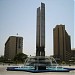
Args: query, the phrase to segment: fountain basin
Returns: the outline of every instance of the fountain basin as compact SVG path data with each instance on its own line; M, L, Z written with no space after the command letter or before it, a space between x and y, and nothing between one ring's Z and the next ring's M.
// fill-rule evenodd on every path
M34 57L30 57L25 60L24 66L18 67L7 67L7 71L23 71L36 73L43 72L68 72L72 70L75 70L75 69L71 68L65 68L58 66L57 62L56 61L53 57L48 57L44 56L46 57L40 56L36 56Z
M21 67L15 67L17 68L13 67L7 67L7 70L10 71L23 71L35 73L44 72L69 72L70 70L62 68L56 68L58 69L54 68L46 68L46 70L38 70L36 69L35 71L35 68L31 68Z

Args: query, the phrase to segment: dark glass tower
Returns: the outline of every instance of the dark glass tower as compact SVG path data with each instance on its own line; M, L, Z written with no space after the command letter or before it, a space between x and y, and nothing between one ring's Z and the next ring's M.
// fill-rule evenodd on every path
M43 3L41 3L41 9L39 6L37 9L37 27L36 30L37 28L36 33L36 56L45 56L45 4Z

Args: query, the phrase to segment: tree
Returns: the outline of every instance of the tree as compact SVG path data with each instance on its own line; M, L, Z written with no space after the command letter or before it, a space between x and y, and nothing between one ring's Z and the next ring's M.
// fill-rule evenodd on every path
M14 58L14 61L16 61L16 63L23 63L28 56L27 55L23 53L21 53L17 54Z
M0 62L4 62L4 56L1 56L0 58Z

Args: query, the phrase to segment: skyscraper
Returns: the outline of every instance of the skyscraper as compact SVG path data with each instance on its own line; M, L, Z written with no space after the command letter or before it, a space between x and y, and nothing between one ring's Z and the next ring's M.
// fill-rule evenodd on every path
M68 61L70 59L71 53L71 44L70 35L68 35L67 31L65 29L65 25L57 25L53 30L53 35L54 41L53 39L54 43L54 55L55 57L60 59L62 61Z
M13 60L16 54L21 53L22 53L23 47L23 38L22 37L10 36L6 42L5 45L5 53L4 54L5 60L9 60L9 59Z
M36 56L45 56L45 4L43 3L41 3L41 9L39 6L37 9L37 25L36 38Z

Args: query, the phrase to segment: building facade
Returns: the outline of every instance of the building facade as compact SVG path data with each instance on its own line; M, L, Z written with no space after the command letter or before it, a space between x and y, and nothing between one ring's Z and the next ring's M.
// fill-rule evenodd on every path
M41 7L38 7L37 10L37 21L36 34L36 56L45 56L45 4L43 3L41 3Z
M53 41L54 45L53 43L54 49L54 57L60 59L62 61L68 61L70 59L71 55L71 44L70 35L68 35L67 31L65 29L65 25L57 25L53 30Z
M5 60L13 60L16 54L21 53L22 53L23 49L23 37L11 36L10 36L6 42L5 45L5 50L4 54Z
M71 57L74 57L75 59L75 48L71 49Z

